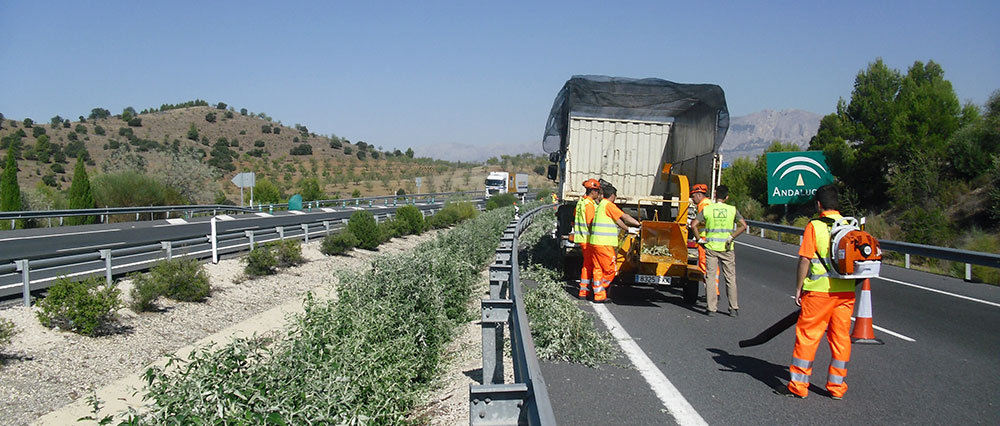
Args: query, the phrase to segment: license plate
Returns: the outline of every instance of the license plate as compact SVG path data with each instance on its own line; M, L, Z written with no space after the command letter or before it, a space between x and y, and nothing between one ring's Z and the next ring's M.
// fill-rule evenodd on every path
M669 285L671 282L671 277L662 276L654 275L641 275L637 274L635 277L635 282L642 284L652 284Z

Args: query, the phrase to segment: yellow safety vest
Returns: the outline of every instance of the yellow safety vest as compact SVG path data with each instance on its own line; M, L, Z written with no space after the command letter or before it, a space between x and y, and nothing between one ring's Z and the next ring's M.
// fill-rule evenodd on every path
M587 243L590 238L591 229L586 220L585 213L587 204L594 204L593 200L587 197L585 197L578 201L575 211L575 217L573 241L578 244Z
M829 257L831 231L829 226L821 220L812 220L811 223L813 227L815 238L815 243L817 251L816 256L810 259L811 263L808 275L804 281L803 290L828 293L847 292L853 293L855 290L854 280L830 278L827 270L819 259ZM839 214L832 214L825 217L839 221L843 217Z
M618 238L618 227L613 219L608 216L606 212L606 207L611 203L606 200L601 200L596 209L594 221L589 243L596 246L612 246L617 247L619 243Z
M716 252L720 252L727 251L726 244L733 231L735 223L736 207L720 202L706 205L702 211L705 221L705 228L702 235L707 240L705 247Z

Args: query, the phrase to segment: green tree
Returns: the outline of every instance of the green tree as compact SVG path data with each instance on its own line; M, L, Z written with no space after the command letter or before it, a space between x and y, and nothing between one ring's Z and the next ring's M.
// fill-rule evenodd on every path
M414 153L412 149L413 148L408 148L405 153L406 157L411 159L414 157Z
M321 189L317 179L315 178L307 178L300 181L299 185L301 189L301 194L303 201L311 201L323 199L325 195Z
M133 107L129 106L124 109L121 115L122 120L126 122L130 121L131 120L137 115L136 111Z
M98 119L105 119L111 115L109 110L102 108L93 108L88 118L96 121Z
M70 209L87 209L94 208L95 206L89 178L85 166L84 158L81 155L77 160L71 185L69 191L69 205ZM74 216L67 219L70 225L90 224L96 222L96 216Z
M254 188L254 197L256 201L263 203L277 203L280 201L281 195L277 186L268 179L257 179Z
M188 139L195 141L198 141L199 137L199 133L198 130L194 124L195 123L191 123L186 135Z
M26 118L23 120L23 124L25 128L30 128L32 127L34 123L32 119L28 118Z
M6 163L0 181L0 210L5 211L20 211L22 206L20 190L17 178L17 170L18 168L13 149L8 149ZM0 221L0 229L11 229L11 223L8 221Z
M205 120L210 123L215 123L217 118L215 113L214 112L210 112L205 115Z

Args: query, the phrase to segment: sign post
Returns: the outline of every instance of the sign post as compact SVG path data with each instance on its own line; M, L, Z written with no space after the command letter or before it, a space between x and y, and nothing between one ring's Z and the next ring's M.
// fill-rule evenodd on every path
M825 157L822 151L807 151L805 152L774 152L766 154L767 172L768 204L800 204L808 202L813 199L816 191L821 186L832 183L834 180L825 161Z
M246 187L249 187L251 192L250 199L252 205L253 197L253 188L255 185L255 172L244 172L236 175L231 181L238 186L241 191L240 206L242 207L244 204L244 193L243 189Z

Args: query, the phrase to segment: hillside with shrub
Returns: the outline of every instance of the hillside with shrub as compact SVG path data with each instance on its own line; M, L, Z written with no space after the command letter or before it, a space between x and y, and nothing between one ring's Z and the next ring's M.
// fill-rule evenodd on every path
M81 160L93 188L92 194L94 206L135 206L196 203L240 203L239 189L229 181L239 172L254 171L257 175L256 200L266 203L282 202L295 193L303 195L304 201L411 193L446 192L479 189L488 170L511 170L531 172L534 186L545 185L544 173L545 157L531 154L493 158L485 165L416 158L411 147L388 148L360 140L352 141L334 134L320 136L299 123L289 126L262 113L227 105L199 100L140 110L128 106L117 115L104 108L93 108L87 117L79 116L76 120L55 116L45 122L30 118L16 119L0 115L0 152L4 161L11 152L17 165L18 201L11 190L1 189L11 202L3 210L74 208L67 190L73 181L77 160ZM415 178L422 177L422 186L416 187ZM245 191L244 199L249 202L249 191Z
M841 211L847 215L868 217L868 230L879 238L993 253L1000 252L1000 105L1000 91L993 92L984 106L960 103L941 66L934 62L916 62L904 73L888 67L879 59L857 74L850 100L838 102L835 112L823 117L816 136L810 141L809 150L822 151L841 191ZM813 205L767 206L767 158L762 154L755 159L740 158L722 173L722 182L731 188L731 200L747 218L803 226L815 213ZM918 268L964 277L964 265L931 259L913 259ZM1000 270L973 265L973 280L1000 283ZM798 145L775 141L766 152L800 151ZM902 255L890 253L889 260L900 262Z

